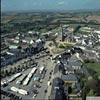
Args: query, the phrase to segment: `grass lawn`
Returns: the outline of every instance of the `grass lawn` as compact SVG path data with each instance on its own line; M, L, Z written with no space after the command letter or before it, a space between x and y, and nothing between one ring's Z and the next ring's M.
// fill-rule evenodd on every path
M87 67L94 69L98 74L100 77L100 63L87 63Z
M76 43L72 43L68 42L70 43L66 42L60 42L59 44L59 48L67 48L71 47Z

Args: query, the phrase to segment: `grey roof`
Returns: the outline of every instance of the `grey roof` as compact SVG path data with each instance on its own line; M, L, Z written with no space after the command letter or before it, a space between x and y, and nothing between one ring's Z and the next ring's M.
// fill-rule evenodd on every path
M63 84L63 80L59 78L55 78L54 80L53 78L53 82L52 89L50 99L53 100L63 100L64 98L64 91ZM59 89L55 89L55 87L59 87Z
M81 89L80 83L76 83L76 85L75 83L77 91L80 91Z
M51 96L51 99L54 100L63 100L64 96L63 98L63 92L60 90L57 90L53 91L53 92Z
M81 62L77 57L73 56L69 59L69 65L72 66L81 66L83 64Z
M58 78L55 78L53 81L53 86L59 86L64 84L62 79Z
M13 56L6 53L5 52L2 56L3 59L8 59L12 57Z
M65 81L77 81L77 76L76 78L75 74L70 74L66 75L62 75L62 79Z

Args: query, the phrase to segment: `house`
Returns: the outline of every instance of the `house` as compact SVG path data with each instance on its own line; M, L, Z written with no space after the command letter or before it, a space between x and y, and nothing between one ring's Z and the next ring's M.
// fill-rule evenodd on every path
M38 52L44 48L44 41L40 39L39 39L35 41L35 46L34 47L37 51Z
M76 74L68 74L66 75L62 75L61 78L64 82L65 84L69 83L73 84L71 83L76 83L78 80L76 76L74 75Z
M74 55L70 58L69 59L68 64L71 66L81 66L82 64L82 62L78 59L80 58L78 58Z
M12 64L17 61L25 57L25 55L24 51L20 51L19 49L9 49L8 51L3 53L2 55L1 53L1 60L2 58L1 62L1 66L3 66L7 65Z
M51 89L51 94L49 98L51 100L66 100L64 92L64 88L63 87L64 83L63 80L57 77L58 78L53 79L52 90Z
M14 55L8 54L5 52L2 54L1 55L1 67L5 66L9 64L12 64L14 61Z

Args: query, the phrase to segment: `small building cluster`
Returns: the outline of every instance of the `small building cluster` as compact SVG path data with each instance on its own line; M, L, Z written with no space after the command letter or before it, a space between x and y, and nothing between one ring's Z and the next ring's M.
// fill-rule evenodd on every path
M20 36L16 36L18 37L15 37L15 39L9 39L12 41L8 41L9 45L9 46L8 50L2 53L1 54L1 66L5 66L10 64L14 64L12 63L16 62L21 59L25 58L29 56L33 56L31 55L35 54L40 51L43 50L45 42L43 41L45 40L39 39L38 39L34 41L33 40L27 41L24 39L20 38Z

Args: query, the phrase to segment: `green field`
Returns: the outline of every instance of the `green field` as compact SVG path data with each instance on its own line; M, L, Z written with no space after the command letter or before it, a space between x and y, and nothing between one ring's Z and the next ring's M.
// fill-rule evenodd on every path
M88 67L94 70L98 73L99 76L100 74L100 63L87 63L87 67Z

